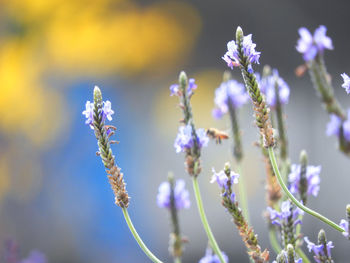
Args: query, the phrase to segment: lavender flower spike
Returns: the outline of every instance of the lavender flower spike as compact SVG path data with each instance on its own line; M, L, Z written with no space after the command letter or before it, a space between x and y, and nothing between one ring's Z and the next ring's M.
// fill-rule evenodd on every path
M317 196L320 188L319 183L320 185L320 179L319 175L321 171L321 166L312 166L310 165L306 167L307 190L307 194L310 195ZM300 178L301 169L301 165L293 164L291 167L291 173L289 174L290 190L292 194L298 193L299 191L301 176Z
M174 143L174 148L175 146L176 153L185 152L193 147L194 144L192 131L192 127L189 123L188 125L179 127L179 131ZM197 144L200 148L205 147L208 145L209 139L204 129L198 129L196 130L197 140Z
M252 42L252 34L250 34L246 36L243 36L242 45L242 49L244 54L247 58L249 62L250 63L254 63L259 64L259 60L261 52L259 52L255 51L256 44ZM231 69L235 66L240 66L239 52L237 43L233 40L231 40L231 41L227 43L227 51L223 57L222 58L227 64Z
M344 74L341 74L342 79L343 77L344 84L343 82L342 86L345 90L348 95L350 92L350 78L346 73L342 73Z
M215 90L215 97L214 101L217 107L213 111L213 116L218 119L228 112L231 104L233 108L238 108L246 103L249 97L245 89L244 85L234 80L228 80L228 81L221 83L220 87Z
M315 58L317 54L323 54L324 50L327 49L331 50L333 49L332 40L327 36L326 35L327 28L325 26L321 25L315 31L313 37L309 30L305 28L304 27L299 29L299 31L300 39L298 40L296 48L298 52L303 54L303 59L307 62L314 59Z
M308 237L304 237L304 239L307 245L309 252L313 251L315 261L319 263L328 262L333 262L331 254L331 249L335 247L334 246L332 241L327 241L326 237L325 232L322 228L318 235L318 243L317 245L309 240Z
M238 182L239 174L235 173L231 169L230 174L228 177L224 170L219 171L221 172L216 172L214 168L212 168L213 175L211 180L210 182L212 183L217 182L220 188L226 188L229 186L227 185L237 184ZM230 184L228 184L228 182L230 179Z
M174 190L174 196L176 209L184 209L182 208L188 209L190 206L189 192L185 189L185 181L181 179L177 180L176 179ZM171 198L171 192L170 183L168 182L164 182L160 184L158 191L157 199L157 203L159 207L166 208L170 209L171 203L170 196Z
M197 88L197 85L195 83L195 79L192 78L188 80L187 95L189 98L192 94L193 96L193 90ZM176 95L177 96L181 96L181 90L179 84L175 84L171 85L169 89L170 89L170 96Z

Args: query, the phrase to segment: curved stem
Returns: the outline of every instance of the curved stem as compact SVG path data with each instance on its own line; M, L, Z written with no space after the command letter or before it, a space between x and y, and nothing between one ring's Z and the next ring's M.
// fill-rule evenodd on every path
M300 257L301 259L302 257L302 262L305 263L311 263L311 262L305 254L299 247L298 249L297 247L296 252Z
M221 263L226 263L224 259L223 255L217 243L209 225L208 221L206 217L200 192L197 177L193 177L193 187L197 204L197 205L202 223L205 230L211 246L216 255L219 257Z
M126 208L122 208L123 214L127 224L132 234L139 245L146 255L155 263L164 263L156 257L146 246L141 239L133 225L133 224L129 216L128 212Z
M305 212L317 218L332 227L340 232L344 232L344 230L337 224L330 220L324 216L303 205L303 204L298 201L288 189L283 180L280 173L275 156L274 151L272 147L269 147L268 150L270 160L274 171L276 176L281 187L285 193L294 204Z
M239 199L243 213L243 215L245 218L249 226L250 222L249 213L249 209L248 204L246 191L245 178L242 174L242 168L240 162L238 162L237 165L237 171L240 176L239 179L238 188L239 186Z

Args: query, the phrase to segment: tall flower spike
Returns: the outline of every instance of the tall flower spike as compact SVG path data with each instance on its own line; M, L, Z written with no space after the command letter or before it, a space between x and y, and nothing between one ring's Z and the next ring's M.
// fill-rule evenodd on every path
M120 168L116 165L114 156L110 145L109 138L107 134L107 130L105 124L105 118L110 119L110 115L114 113L113 112L110 107L110 103L104 103L102 99L102 94L100 89L95 85L94 92L94 98L93 125L96 138L98 141L99 152L103 163L106 169L108 176L109 182L111 186L115 196L115 203L119 206L123 208L127 208L129 204L129 197L126 190L124 181L123 177L123 173L121 173Z
M216 181L221 189L222 197L222 204L227 210L233 218L233 221L238 229L242 239L245 244L247 248L247 252L251 259L256 263L264 263L268 262L269 256L269 252L266 248L263 252L259 246L257 236L254 232L253 228L249 227L247 222L244 216L243 217L242 211L237 202L235 198L235 194L232 190L233 183L237 183L239 175L233 172L230 167L230 164L226 162L224 170L217 173L213 170L214 174L212 179L212 183ZM226 176L226 178L223 177Z
M159 191L157 197L157 203L159 207L168 208L171 216L172 232L170 235L169 247L169 251L174 258L174 261L177 262L176 260L181 258L183 251L183 242L182 237L180 231L180 226L178 218L178 211L181 209L190 207L189 192L185 188L185 182L180 179L174 182L174 176L170 173L169 173L167 182L163 182L159 187Z
M269 109L266 104L265 100L262 95L258 86L258 83L251 64L257 61L256 58L261 55L251 51L255 48L255 44L251 44L250 48L247 44L248 42L243 34L242 28L238 27L236 33L236 50L235 57L237 58L244 80L245 84L254 106L254 110L255 114L256 124L259 128L264 140L264 147L273 147L275 143L273 131L269 117ZM251 34L249 38L251 43ZM248 49L251 52L247 52Z
M331 248L334 248L333 243L332 241L327 242L325 231L321 229L318 235L318 245L314 244L313 242L309 241L308 237L304 238L310 253L312 251L314 254L314 258L316 262L321 263L333 263L332 257L331 254Z

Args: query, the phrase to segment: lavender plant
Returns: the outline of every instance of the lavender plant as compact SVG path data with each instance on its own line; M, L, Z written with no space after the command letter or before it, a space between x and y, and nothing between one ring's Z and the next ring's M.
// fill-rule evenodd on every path
M301 151L299 163L291 164L288 152L288 140L285 122L284 105L288 103L291 89L279 74L278 70L265 66L261 75L254 72L253 65L258 64L261 53L255 50L256 45L252 40L252 34L245 36L239 26L236 31L236 39L227 43L227 51L222 58L231 69L239 68L242 74L244 85L234 80L229 72L224 72L223 81L215 92L213 116L218 119L228 114L230 122L232 142L232 156L234 160L234 170L227 162L223 170L216 172L214 168L211 183L216 182L220 189L221 204L232 218L245 246L251 262L260 263L268 263L272 254L266 249L262 251L257 235L249 222L248 203L245 191L244 176L241 170L243 156L242 138L239 123L239 110L250 98L254 111L255 123L259 130L259 145L264 159L266 171L266 197L267 204L266 217L271 245L276 255L275 263L311 263L310 258L302 251L302 246L305 242L316 263L334 263L331 253L332 241L327 241L324 230L320 230L317 244L310 241L308 237L303 237L301 226L304 214L308 214L320 220L350 239L350 205L346 205L346 217L337 224L326 217L307 207L310 196L316 197L320 190L321 174L321 166L309 165L306 150ZM202 173L201 158L202 151L212 137L219 143L230 135L217 131L214 127L207 130L196 128L192 111L191 98L195 93L197 86L194 79L188 79L185 73L180 72L178 84L170 85L170 96L178 97L183 117L174 142L175 152L185 154L185 170L192 180L194 194L202 224L208 238L208 245L204 256L198 263L229 262L228 256L220 250L206 216L197 177ZM350 110L347 117L335 97L322 55L326 49L333 49L332 41L326 34L326 27L320 26L313 35L305 27L299 30L300 37L296 49L302 54L305 61L303 68L309 70L312 80L331 119L327 127L327 134L338 136L341 151L350 155ZM104 124L107 120L111 122L114 112L109 101L103 101L100 88L94 87L94 103L87 101L85 111L86 123L93 130L98 143L98 154L101 158L115 197L115 204L121 208L127 224L140 247L153 262L161 262L145 245L136 231L128 214L129 196L126 190L123 174L117 164L110 145L116 142L111 139L117 129L113 126ZM184 250L183 244L186 240L180 232L179 210L190 208L189 194L182 179L175 180L170 174L168 180L159 186L157 201L158 206L168 210L172 228L169 244L169 251L176 263L181 263ZM344 81L342 87L350 94L350 79L345 73L341 75ZM239 183L239 195L237 199L232 185ZM274 151L278 151L278 160Z

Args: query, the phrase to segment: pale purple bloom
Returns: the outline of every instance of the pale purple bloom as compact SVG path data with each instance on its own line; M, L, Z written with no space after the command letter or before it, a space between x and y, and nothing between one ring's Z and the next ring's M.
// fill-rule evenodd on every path
M333 114L329 115L331 119L327 125L326 133L328 135L326 136L335 135L339 137L340 133L340 128L344 129L343 130L343 135L346 141L350 142L350 110L349 108L347 114L347 118L343 123L341 119L341 118Z
M319 175L321 171L321 166L311 166L311 165L306 167L307 190L307 194L310 195L317 196L320 189L320 177ZM294 163L291 167L291 171L289 175L290 189L291 193L295 194L299 192L300 180L301 165L295 164Z
M334 135L339 136L340 128L342 124L342 122L341 118L334 114L331 114L330 116L330 120L327 125L326 131L326 135L329 136Z
M298 52L303 54L303 57L305 61L309 61L314 59L315 58L317 54L322 54L325 49L333 50L332 39L327 36L326 35L327 28L325 26L321 25L315 31L313 37L312 35L309 31L309 30L303 27L299 29L299 31L300 39L298 40L296 48Z
M83 116L84 114L86 118L85 124L89 125L92 128L90 129L94 129L93 124L93 116L94 104L89 101L87 101L86 104L86 109L82 112Z
M235 80L231 80L222 83L215 91L215 97L214 101L217 107L213 111L213 116L216 118L220 118L229 111L229 103L231 103L232 107L237 108L241 107L242 105L246 103L249 97L245 90L245 86Z
M276 97L275 86L277 83L278 87L278 93L281 105L287 104L289 100L290 90L288 85L279 75L278 71L275 68L272 75L265 77L264 77L260 79L260 74L257 78L258 84L259 82L260 89L262 92L266 97L266 102L270 105L268 106L275 107L276 105Z
M206 253L204 257L200 259L199 263L220 263L220 261L219 257L215 254L213 254L211 249L209 248L207 248L206 251ZM227 256L223 251L223 257L226 263L230 262L229 261Z
M192 148L194 144L193 139L192 131L192 127L189 123L188 125L179 127L179 131L175 140L174 145L175 148L177 153L186 151L186 149L188 149ZM209 139L204 129L197 129L196 133L197 135L197 142L199 147L205 147L208 145Z
M250 34L246 36L243 36L242 46L243 50L243 54L248 58L249 63L254 63L259 64L260 52L255 51L256 44L252 42L252 35ZM227 42L227 51L223 57L222 58L227 64L231 69L235 66L239 66L240 64L239 60L238 47L235 41L234 40ZM250 64L249 67L252 71Z
M345 231L341 233L346 237L349 238L349 222L346 220L342 219L340 222L339 226L340 224L340 227Z
M110 116L114 114L114 112L111 108L111 102L107 100L108 101L103 102L102 111L102 121L104 122L106 118L110 121L112 120L112 116Z
M176 209L181 209L186 208L187 210L190 206L189 192L185 189L185 184L184 180L180 179L176 180L174 188L174 195L175 205ZM168 182L164 182L159 186L157 198L157 202L158 206L164 208L168 208L170 209L171 202L170 198L171 194L170 183Z
M350 77L345 73L341 74L342 77L344 82L342 85L342 86L345 90L348 95L350 92Z
M187 96L191 96L193 94L193 90L197 88L197 85L195 83L195 79L191 78L188 82L187 92ZM170 96L177 95L175 96L180 96L181 94L181 92L179 84L172 84L169 89L170 89Z
M287 200L281 203L281 212L279 212L274 209L270 207L267 207L267 211L269 212L271 223L280 226L288 221L288 217L289 219L291 216L294 221L294 225L298 224L302 224L300 220L298 220L299 215L303 215L304 213L302 210L297 207L292 207L292 206L289 200Z
M46 263L47 261L46 256L42 253L38 251L31 251L28 257L20 261L20 263Z
M213 175L210 182L212 183L217 182L220 187L223 188L228 188L228 183L230 180L230 184L237 184L238 182L239 174L236 173L231 170L230 175L230 177L228 177L224 171L225 170L222 170L218 172L217 173L213 167L212 169Z
M309 240L308 237L304 237L304 239L307 244L307 245L309 252L313 251L314 255L315 255L314 258L316 261L316 262L321 263L320 257L325 257L330 258L331 256L331 248L334 248L333 243L332 241L327 242L326 247L327 255L325 254L324 245L322 244L317 245Z

